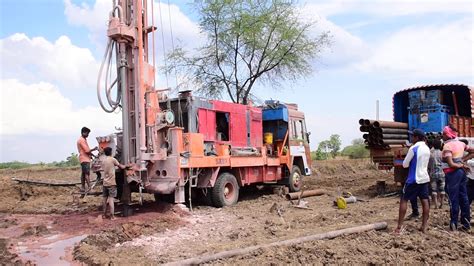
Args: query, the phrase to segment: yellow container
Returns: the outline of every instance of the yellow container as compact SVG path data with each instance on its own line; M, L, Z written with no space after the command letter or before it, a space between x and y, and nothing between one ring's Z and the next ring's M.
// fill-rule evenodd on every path
M273 133L264 133L264 143L267 144L273 144Z

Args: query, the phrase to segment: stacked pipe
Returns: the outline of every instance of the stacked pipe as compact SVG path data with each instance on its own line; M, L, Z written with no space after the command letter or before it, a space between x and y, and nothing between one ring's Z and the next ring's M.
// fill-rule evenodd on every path
M430 132L426 133L426 135L428 142L436 140L442 140L442 133L440 132Z
M360 127L360 131L364 133L363 136L366 144L371 148L383 148L400 147L405 144L409 140L408 131L408 124L406 123L395 122L387 121L360 119L359 121Z

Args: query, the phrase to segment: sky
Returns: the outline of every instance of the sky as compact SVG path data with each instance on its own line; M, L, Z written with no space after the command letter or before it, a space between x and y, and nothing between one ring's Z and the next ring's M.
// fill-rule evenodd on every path
M474 85L474 3L469 0L384 0L320 0L298 1L303 18L308 17L317 21L311 32L329 31L332 37L332 46L324 51L318 59L311 62L314 70L312 75L296 82L284 83L281 89L275 90L261 86L253 93L262 100L271 98L286 102L297 103L306 116L307 127L311 133L311 145L313 149L332 134L340 134L344 146L362 135L358 130L358 119L363 118L375 118L376 100L380 100L380 119L392 121L392 95L399 90L420 85L452 83ZM106 44L106 24L113 0L1 0L0 5L0 119L0 162L17 160L35 163L63 160L76 150L76 141L80 134L80 128L85 125L92 129L89 144L95 146L95 137L115 132L120 125L120 114L107 114L100 108L96 95L96 80ZM192 50L205 40L198 27L198 18L189 1L175 0L155 1L155 23L163 34L156 34L156 61L163 65L163 53L171 51L173 42ZM175 78L158 75L157 87L173 86Z

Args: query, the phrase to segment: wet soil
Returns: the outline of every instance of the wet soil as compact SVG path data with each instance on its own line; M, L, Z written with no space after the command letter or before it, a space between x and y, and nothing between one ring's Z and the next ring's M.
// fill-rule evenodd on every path
M33 195L22 201L19 189L23 186L10 181L8 174L0 173L1 179L6 185L1 187L4 202L12 198L17 201L1 206L0 227L0 255L5 261L21 263L38 262L38 258L56 248L55 242L72 240L63 248L60 261L69 263L104 264L152 264L172 262L205 254L212 254L222 251L262 244L366 224L384 221L388 223L388 229L381 231L373 231L326 240L308 242L299 245L259 250L244 256L209 262L209 264L295 264L333 263L390 264L399 263L474 264L474 235L466 233L453 233L447 230L449 212L448 208L431 210L430 229L426 235L417 231L421 221L406 221L404 234L400 236L393 235L398 211L398 196L382 197L377 196L375 185L377 181L386 181L388 192L398 191L399 187L393 182L391 173L376 170L367 160L341 160L315 163L315 174L305 180L306 189L323 189L328 193L324 196L305 198L309 209L298 209L281 196L274 194L271 188L243 190L238 204L231 207L219 209L199 204L191 214L176 206L164 203L156 204L150 198L133 216L112 221L102 219L98 210L100 198L87 197L75 206L71 194L77 188L31 187ZM339 210L333 205L334 197L344 191L348 191L363 201L348 205L347 209ZM25 251L30 251L35 256L25 256ZM67 175L79 176L73 170Z

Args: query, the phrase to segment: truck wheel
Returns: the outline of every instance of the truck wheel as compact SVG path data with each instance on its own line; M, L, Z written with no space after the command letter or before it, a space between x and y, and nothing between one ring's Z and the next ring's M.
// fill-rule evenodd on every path
M239 187L235 176L229 173L223 173L219 175L219 176L212 190L212 201L215 207L219 207L230 206L236 204L238 200L239 194Z
M288 185L290 192L298 192L301 190L303 178L300 168L298 166L294 166L293 165L292 170L288 179Z

